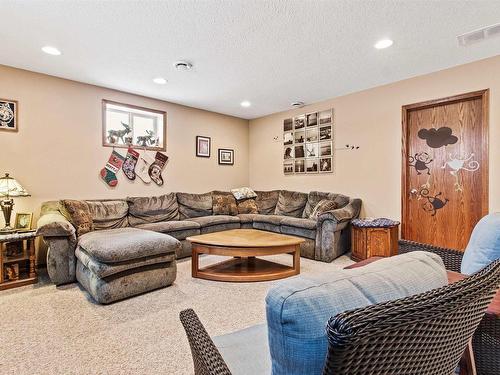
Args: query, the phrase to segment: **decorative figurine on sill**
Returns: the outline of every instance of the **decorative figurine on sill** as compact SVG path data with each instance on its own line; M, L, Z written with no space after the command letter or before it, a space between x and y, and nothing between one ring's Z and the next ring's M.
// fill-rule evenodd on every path
M107 137L109 142L113 144L119 142L117 141L121 140L122 144L126 144L124 137L130 133L132 131L129 125L122 122L121 121L121 125L125 128L121 130L108 130L108 135Z

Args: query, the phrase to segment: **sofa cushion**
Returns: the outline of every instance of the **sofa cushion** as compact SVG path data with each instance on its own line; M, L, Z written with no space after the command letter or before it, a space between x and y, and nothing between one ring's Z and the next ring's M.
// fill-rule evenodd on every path
M259 216L259 214L240 214L236 215L240 218L240 222L243 224L253 223L255 217Z
M500 213L494 213L485 216L477 223L473 231L468 244L464 253L461 265L461 273L468 275L472 275L485 267L500 257Z
M238 216L222 215L215 215L211 216L208 216L193 218L189 220L199 224L201 228L217 225L223 224L240 223L240 220Z
M188 237L200 234L200 224L192 221L168 221L164 222L141 224L136 227L138 228L167 234L179 240L183 240Z
M79 259L82 264L100 278L103 278L129 270L160 263L166 263L175 261L176 257L175 254L170 253L157 255L143 258L113 263L105 263L97 261L93 258L84 250L80 247L78 247L75 252L75 256Z
M239 215L240 214L258 214L258 207L256 203L255 199L246 199L237 202L237 207Z
M229 368L232 375L246 375L271 374L271 362L267 337L267 326L264 324L259 324L234 332L225 335L213 337L213 341Z
M176 249L180 247L179 241L168 235L146 230L134 228L121 228L115 229L90 232L80 237L78 246L85 250L91 257L100 262L109 263L114 263L143 258L161 254L175 254Z
M206 216L212 215L212 193L197 194L183 193L176 193L179 206L180 219L183 220L187 218Z
M301 375L306 374L321 374L323 368L328 346L325 328L329 318L342 312L374 304L418 294L447 285L447 274L441 258L435 254L423 252L410 253L383 259L366 266L349 270L335 270L316 277L298 277L285 280L269 291L266 300L266 309L273 374Z
M94 229L99 230L119 228L123 228L128 226L128 203L124 200L86 200L89 207L94 224Z
M276 215L280 215L296 217L298 218L302 216L308 197L306 193L282 190L279 195L278 202L276 206L275 213Z
M337 208L341 208L349 203L349 197L341 194L332 193L315 191L311 191L308 195L307 203L304 209L303 216L305 218L309 218L311 215L314 209L320 201L325 199L333 201L337 204Z
M131 226L135 226L139 224L152 223L166 221L179 220L179 207L177 201L176 193L165 194L165 195L150 197L128 197L127 200L129 207L129 223Z
M300 218L290 217L286 217L281 220L281 233L286 234L312 239L316 239L316 231L317 221L315 220Z
M334 210L338 208L338 203L332 200L324 199L318 202L318 203L314 208L312 212L309 216L308 218L310 219L317 220L319 216L320 215L326 212Z
M93 221L88 204L84 201L74 200L62 200L62 209L64 213L71 223L76 229L76 234L80 236L93 230L94 230L94 226Z
M278 215L266 215L258 214L253 217L253 228L263 230L279 233L281 233L280 226L281 222L284 218L284 216Z
M237 206L236 201L233 195L229 194L212 194L213 215L238 215L238 210Z
M254 191L257 195L255 200L257 205L259 214L274 214L276 206L278 201L279 195L279 190L275 190L273 191Z

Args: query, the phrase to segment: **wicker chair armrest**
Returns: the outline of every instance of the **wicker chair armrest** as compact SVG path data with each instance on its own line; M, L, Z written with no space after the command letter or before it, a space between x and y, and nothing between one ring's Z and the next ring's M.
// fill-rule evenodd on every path
M186 333L191 348L194 366L195 375L232 375L227 365L196 314L192 309L187 309L180 312L180 319Z
M448 270L456 272L460 272L463 254L464 253L458 250L440 247L435 246L406 240L399 240L399 254L407 253L413 251L425 251L435 253L441 257L446 268Z

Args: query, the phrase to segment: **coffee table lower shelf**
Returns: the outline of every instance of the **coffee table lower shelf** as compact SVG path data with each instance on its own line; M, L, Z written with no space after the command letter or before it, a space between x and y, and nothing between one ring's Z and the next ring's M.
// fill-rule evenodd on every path
M270 281L284 278L300 274L300 269L292 266L288 266L259 258L253 257L237 257L224 261L199 269L193 269L193 277L217 281L242 282Z

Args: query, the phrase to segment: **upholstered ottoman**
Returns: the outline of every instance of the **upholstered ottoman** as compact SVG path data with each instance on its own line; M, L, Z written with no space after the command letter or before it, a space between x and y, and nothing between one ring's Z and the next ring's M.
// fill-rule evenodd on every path
M156 289L171 285L176 277L176 264L175 255L176 251L181 245L179 241L168 235L135 228L121 228L89 232L80 237L75 255L77 259L76 272L76 278L83 288L87 290L98 303L106 304Z

